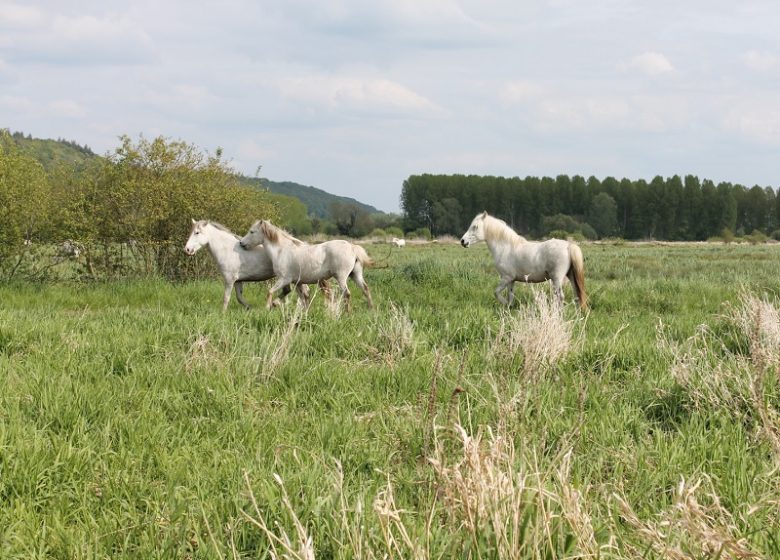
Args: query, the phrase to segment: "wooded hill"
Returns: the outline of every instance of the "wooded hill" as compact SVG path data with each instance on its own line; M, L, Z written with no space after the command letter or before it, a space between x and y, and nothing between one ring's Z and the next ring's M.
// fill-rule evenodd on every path
M322 219L330 217L330 209L334 203L355 205L362 210L370 214L379 213L377 209L352 198L334 195L316 187L303 185L289 181L277 182L262 178L253 178L239 175L240 181L250 186L288 197L293 197L302 202L305 207L304 217L311 216ZM19 132L14 132L10 135L21 151L31 156L41 163L46 170L50 171L59 164L81 165L92 159L103 157L93 152L87 145L81 146L77 142L61 139L41 139Z
M507 178L490 176L442 175L412 175L404 182L401 199L407 230L426 227L435 235L462 235L475 215L484 210L504 220L520 233L536 236L578 233L586 237L621 237L626 239L705 240L714 236L752 235L780 237L780 199L773 188L757 186L749 187L725 182L717 183L691 175L664 178L659 175L650 181L622 179L574 176Z
M331 209L334 202L344 204L355 205L362 210L370 214L379 213L378 209L349 197L334 195L316 187L302 185L294 182L285 181L281 182L272 181L264 178L253 178L243 177L244 181L257 188L265 189L278 194L296 197L304 203L310 216L314 216L318 218L329 218L331 214Z

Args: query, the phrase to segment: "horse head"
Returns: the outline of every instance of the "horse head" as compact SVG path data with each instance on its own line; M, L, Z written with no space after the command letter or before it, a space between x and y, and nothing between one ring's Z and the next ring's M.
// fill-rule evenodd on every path
M240 246L245 249L250 249L264 243L267 236L269 223L264 220L259 220L254 222L247 233L239 242Z
M472 244L480 241L484 241L485 237L485 220L489 214L485 211L474 218L466 232L461 239L461 244L464 248L468 248Z
M190 235L185 245L184 250L186 254L193 255L204 246L208 244L209 241L204 230L210 223L206 220L201 220L197 221L192 218L192 227Z

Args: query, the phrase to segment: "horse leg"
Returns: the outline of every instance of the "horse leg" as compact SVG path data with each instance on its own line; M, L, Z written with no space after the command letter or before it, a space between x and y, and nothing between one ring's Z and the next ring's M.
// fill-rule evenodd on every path
M506 290L513 285L514 280L510 277L502 277L500 283L496 288L494 292L497 299L502 305L510 305L511 301L504 298L501 294L502 291Z
M355 266L351 274L352 277L356 284L360 287L364 294L366 298L369 309L373 309L373 304L371 296L370 290L363 276L362 271L362 264L358 261Z
M296 291L298 294L299 299L299 303L305 308L303 309L308 309L310 305L311 301L309 291L306 285L298 283L296 286Z
M290 282L280 278L269 290L267 296L266 307L269 311L274 305L273 296L275 292L286 287L289 287Z
M343 277L337 277L337 281L342 293L342 298L345 302L346 306L348 312L351 311L351 294L348 288L347 283L347 276Z
M225 282L223 298L223 309L222 307L223 314L227 310L230 300L231 295L235 281L231 280L226 280Z
M514 281L513 281L511 282L510 282L507 288L508 301L507 306L511 306L514 300L514 295L513 291L514 287Z
M323 279L318 282L318 285L324 296L329 303L332 303L333 299L333 293L330 288L330 284L328 279Z
M551 280L554 292L558 306L562 308L564 301L563 294L562 279L553 278Z
M288 285L287 285L282 288L279 296L276 301L280 301L285 299L290 292L291 294L292 288Z
M246 309L250 308L249 304L244 300L243 295L243 282L236 282L234 286L236 297L239 303Z

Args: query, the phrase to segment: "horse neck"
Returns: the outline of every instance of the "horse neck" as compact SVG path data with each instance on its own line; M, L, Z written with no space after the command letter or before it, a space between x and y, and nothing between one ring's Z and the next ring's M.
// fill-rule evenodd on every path
M208 248L213 257L218 263L221 269L227 262L227 258L238 241L233 235L227 232L213 226L209 226L210 230Z
M263 245L267 253L272 260L276 260L282 251L289 248L294 247L294 243L279 229L276 233L276 239L272 242L267 235L263 242Z
M493 254L505 247L514 247L526 242L525 238L516 233L516 232L507 225L505 225L504 228L499 235L492 235L485 238L486 243Z

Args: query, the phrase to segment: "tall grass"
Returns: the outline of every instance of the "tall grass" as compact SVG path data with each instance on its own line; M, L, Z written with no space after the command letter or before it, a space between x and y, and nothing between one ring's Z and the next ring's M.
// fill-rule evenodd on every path
M151 279L108 283L0 284L0 558L667 558L779 557L778 414L780 407L777 344L780 265L773 246L584 246L592 310L585 318L571 306L552 306L546 286L517 286L517 305L506 311L492 297L497 278L488 251L431 243L393 252L386 267L366 271L379 308L332 314L321 297L306 311L292 303L270 312L263 310L264 286L248 285L245 296L256 309L220 311L221 283L217 280L173 284Z

